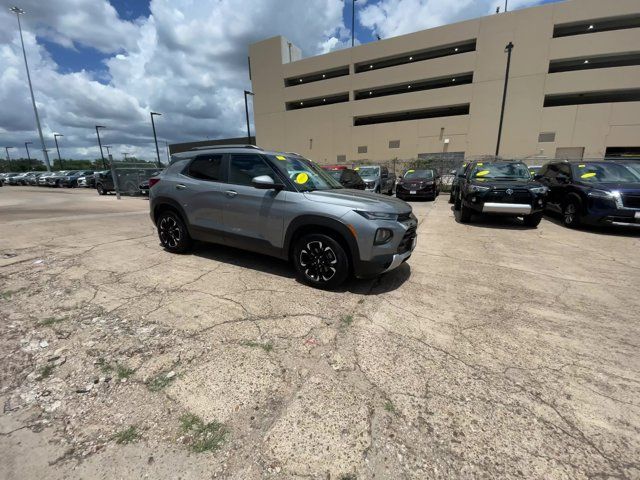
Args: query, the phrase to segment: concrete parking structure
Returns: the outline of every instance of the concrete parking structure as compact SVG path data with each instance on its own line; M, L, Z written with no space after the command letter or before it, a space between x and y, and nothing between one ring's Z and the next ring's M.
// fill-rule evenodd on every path
M341 292L318 291L297 283L289 266L281 261L228 248L201 245L190 255L172 255L160 249L145 199L102 197L89 190L45 190L28 187L0 188L0 400L5 409L0 417L0 478L208 478L212 476L240 479L279 478L457 478L466 477L535 478L640 477L640 324L640 264L638 232L623 230L571 230L546 217L537 229L524 228L518 221L495 219L460 225L445 197L412 204L419 221L419 242L408 264L376 280L349 282ZM218 451L192 453L193 435L184 428L185 413L226 426L226 438Z

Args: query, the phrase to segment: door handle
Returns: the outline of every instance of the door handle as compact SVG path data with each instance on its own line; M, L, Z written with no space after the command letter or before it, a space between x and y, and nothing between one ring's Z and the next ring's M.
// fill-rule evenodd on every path
M176 189L181 190L185 190L187 188L186 185L182 184L177 184L175 187Z
M225 190L225 195L228 197L232 198L236 196L237 194L237 192L233 190L227 190L226 192Z

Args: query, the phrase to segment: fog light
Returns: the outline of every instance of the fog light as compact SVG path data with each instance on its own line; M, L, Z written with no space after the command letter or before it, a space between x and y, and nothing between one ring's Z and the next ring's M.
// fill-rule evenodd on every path
M476 197L472 197L472 202L476 203L475 202L477 201Z
M379 245L384 244L389 242L393 236L393 232L391 230L383 228L379 228L376 232L374 240L374 245Z
M538 202L539 205L543 205L543 200L541 199L539 199Z

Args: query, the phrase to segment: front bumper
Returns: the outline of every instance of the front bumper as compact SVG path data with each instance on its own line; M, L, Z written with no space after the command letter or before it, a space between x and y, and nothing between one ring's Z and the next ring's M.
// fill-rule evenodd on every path
M488 202L482 205L482 213L494 213L512 215L530 215L532 212L532 206L528 204L498 203Z

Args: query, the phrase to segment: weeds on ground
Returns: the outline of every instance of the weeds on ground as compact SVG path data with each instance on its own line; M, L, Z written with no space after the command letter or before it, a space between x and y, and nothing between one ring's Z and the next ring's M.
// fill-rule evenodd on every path
M116 367L116 374L119 380L120 379L127 379L135 373L135 370L134 370L123 365L117 364Z
M116 433L112 438L115 439L117 444L127 444L132 443L137 441L141 438L141 434L137 430L137 426L131 426L126 429Z
M340 323L340 327L342 328L346 328L352 325L354 319L352 315L345 315L347 316L343 316Z
M67 319L67 317L48 317L38 323L38 326L51 326L61 322Z
M40 369L39 374L38 380L42 380L47 378L51 376L55 367L53 364L47 364Z
M396 409L393 403L389 400L387 400L384 405L384 408L387 412L394 413L396 412Z
M358 304L363 304L365 300L366 299L362 298L358 300Z
M19 292L17 291L8 290L2 292L1 295L4 300L11 300L11 299L15 293Z
M176 375L172 376L168 376L168 372L160 372L155 376L148 381L147 384L148 389L153 392L157 392L162 390L174 381L177 376Z
M356 474L352 473L346 473L341 475L340 474L339 480L357 480L357 478Z
M208 451L214 451L220 448L226 439L228 432L226 426L216 421L206 423L199 417L191 413L187 413L180 418L182 430L190 436L189 445L190 449L197 453Z
M107 374L111 373L113 371L113 367L103 358L98 358L96 365L103 372L101 373Z
M127 379L132 376L136 371L124 365L117 363L116 362L115 367L111 364L107 362L104 358L99 358L96 363L96 364L103 374L107 375L114 372L118 379Z
M273 343L271 342L262 343L251 341L242 342L244 346L261 348L266 352L271 352L273 349Z

